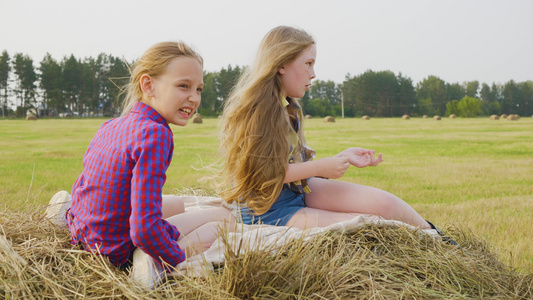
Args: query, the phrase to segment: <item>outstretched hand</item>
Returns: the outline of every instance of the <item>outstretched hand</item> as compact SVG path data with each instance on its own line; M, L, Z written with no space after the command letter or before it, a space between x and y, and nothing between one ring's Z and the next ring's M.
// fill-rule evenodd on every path
M381 153L375 158L375 151L370 149L366 149L358 147L352 147L343 151L335 156L340 156L347 157L350 164L357 167L362 168L369 166L376 166L380 163L384 161Z

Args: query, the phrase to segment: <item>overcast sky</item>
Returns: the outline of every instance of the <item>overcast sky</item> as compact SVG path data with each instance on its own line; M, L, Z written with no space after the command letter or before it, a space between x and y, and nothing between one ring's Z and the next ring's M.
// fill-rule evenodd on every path
M455 0L388 1L356 0L337 1L333 0L271 0L265 1L225 0L91 0L87 1L69 0L0 0L0 50L7 50L10 55L21 52L33 58L36 67L48 51L57 61L72 53L78 58L95 57L100 53L123 56L128 60L137 59L148 47L157 42L171 40L183 40L197 48L204 58L206 71L218 71L229 64L242 66L250 63L261 39L268 30L279 25L290 25L305 29L316 38L318 50L316 67L317 79L342 82L347 74L358 75L369 69L376 71L389 70L411 78L415 84L430 75L435 75L450 83L478 80L485 83L533 80L533 0L485 0L481 1Z

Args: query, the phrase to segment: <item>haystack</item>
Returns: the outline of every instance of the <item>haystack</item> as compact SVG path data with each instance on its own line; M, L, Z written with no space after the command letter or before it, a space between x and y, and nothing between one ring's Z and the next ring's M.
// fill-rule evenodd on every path
M410 118L410 116L406 114L402 116L402 119L407 120L411 119Z
M423 118L428 118L428 116L427 115L423 115Z
M201 115L199 113L195 113L192 117L192 122L198 124L202 124L203 122Z
M324 118L324 122L333 122L333 123L335 122L335 118L331 116L327 116Z
M29 120L30 120L34 121L38 119L37 118L35 115L31 114L29 115L24 119Z
M433 118L433 119L439 121L437 120L441 120L441 117L437 115L436 114Z
M507 114L503 114L499 117L502 119L505 119L509 116Z
M508 114L507 120L512 121L517 121L519 120L519 116L516 114L510 114L509 116Z
M499 116L498 115L494 115L494 114L490 116L490 120L499 120Z
M456 115L455 114L451 114L450 113L449 118L454 119L456 118Z
M444 228L447 234L460 244L461 248L442 243L413 229L402 227L393 228L374 225L365 226L352 233L326 233L317 235L311 240L297 239L280 248L257 251L241 251L226 247L226 262L205 278L198 279L181 276L167 278L157 290L149 291L133 283L127 273L112 265L104 258L71 245L68 231L56 227L44 217L44 207L30 204L17 212L5 206L0 206L0 222L2 229L0 236L0 279L3 299L25 299L29 298L68 299L80 298L89 299L119 298L130 299L465 299L533 299L533 274L522 274L503 263L484 239L475 237L470 231L451 227ZM227 239L227 233L222 233L222 240Z
M370 120L370 117L367 115L365 115L361 118L364 120Z
M312 116L308 114L306 116L305 114L305 119L312 119Z

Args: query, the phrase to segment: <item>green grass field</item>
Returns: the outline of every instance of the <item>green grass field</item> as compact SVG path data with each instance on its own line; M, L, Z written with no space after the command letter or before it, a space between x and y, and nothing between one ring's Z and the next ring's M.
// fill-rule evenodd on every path
M309 145L318 152L318 158L333 155L351 145L374 149L384 154L385 162L377 167L361 169L351 168L341 180L375 186L393 193L410 203L426 218L445 228L450 225L468 228L476 235L485 239L508 264L525 272L533 272L533 240L529 235L533 228L533 118L523 118L518 121L492 121L487 118L434 120L417 118L408 120L386 118L366 120L356 119L337 119L337 123L325 123L320 119L306 120L305 130ZM82 169L82 159L89 142L104 119L83 119L61 120L52 119L35 121L13 120L0 120L0 201L16 208L26 202L46 204L56 191L69 190ZM211 188L210 183L199 180L212 174L204 167L218 161L217 119L206 119L203 124L190 124L186 127L173 127L175 142L174 159L168 171L164 193L171 193L177 188L193 186Z

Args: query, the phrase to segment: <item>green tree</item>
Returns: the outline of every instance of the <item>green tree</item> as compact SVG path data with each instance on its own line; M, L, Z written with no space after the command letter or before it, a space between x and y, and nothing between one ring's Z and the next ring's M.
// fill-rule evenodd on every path
M469 81L471 82L466 82L465 85L466 96L476 98L479 88L479 82L477 81Z
M19 107L17 115L20 117L24 117L27 110L32 109L37 115L38 113L36 98L36 82L38 78L33 65L33 60L28 56L21 53L14 54L14 72L16 76L16 84L15 93L18 97L19 101Z
M216 82L218 97L224 102L227 100L230 93L237 81L241 74L242 70L239 66L233 67L229 64L227 68L222 68L218 73L216 77Z
M63 111L65 105L63 101L61 87L61 72L62 74L61 66L53 59L48 52L40 63L40 76L39 85L43 93L42 92L43 103L49 114L56 115L58 112Z
M70 57L65 57L61 63L62 70L61 81L63 95L68 112L77 114L80 108L78 106L78 102L80 94L81 76L81 69L79 61L72 55L68 56Z
M459 100L452 100L446 104L446 110L445 115L448 116L452 114L459 115Z
M336 105L340 103L341 91L338 85L333 81L329 81L315 80L312 84L308 93L305 93L309 99L325 99L329 101L332 105Z
M447 84L446 87L447 93L447 97L448 101L453 100L458 100L458 101L466 96L466 92L464 88L460 85L458 83L455 83L451 84Z
M410 78L403 77L401 73L397 76L397 80L399 85L398 100L397 105L398 103L398 108L395 112L395 116L407 114L411 115L415 107L416 107L417 101L416 91Z
M7 114L8 103L8 99L9 75L11 70L10 61L10 56L5 49L0 57L0 90L2 102L2 118Z
M324 117L329 115L331 116L335 116L336 114L335 110L333 106L329 100L327 99L313 98L315 99L310 99L308 100L306 105L303 109L304 114L309 114L313 116L315 116Z
M217 93L216 82L217 78L217 73L208 72L204 72L203 81L204 79L204 87L202 93L202 100L198 110L200 114L207 116L211 116L219 114L222 110L222 102Z
M522 98L519 104L519 110L518 114L521 115L525 116L529 116L533 115L533 81L526 81L518 84L519 88L521 91L521 96Z
M106 80L108 96L109 94L110 106L103 111L107 115L114 116L120 114L121 106L126 96L122 87L126 86L129 80L130 75L128 63L118 57L109 56L109 71L107 74L107 80Z
M482 112L482 103L480 99L475 98L466 96L457 103L457 115L463 117L475 117L481 114Z
M505 84L503 88L502 94L503 98L502 103L502 109L503 113L510 114L519 114L520 112L521 92L519 86L512 80L511 80Z
M446 108L446 104L449 100L447 91L446 84L443 80L435 76L429 76L421 82L417 84L417 93L419 110L424 113L420 114L442 114Z

